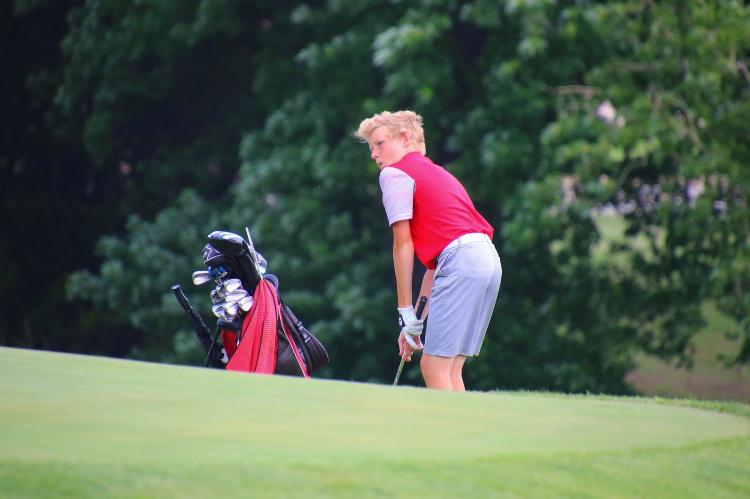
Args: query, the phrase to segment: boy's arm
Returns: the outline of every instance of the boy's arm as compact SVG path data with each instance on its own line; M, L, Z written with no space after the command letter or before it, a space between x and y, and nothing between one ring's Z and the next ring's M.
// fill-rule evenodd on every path
M397 293L397 302L399 308L412 306L412 280L414 260L414 248L408 219L393 223L392 227L393 235L393 258L396 281Z

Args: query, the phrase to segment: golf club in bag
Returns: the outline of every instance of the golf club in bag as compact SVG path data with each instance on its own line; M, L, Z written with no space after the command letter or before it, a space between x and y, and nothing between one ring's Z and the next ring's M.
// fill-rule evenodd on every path
M280 297L278 278L272 274L266 274L267 262L254 248L249 232L246 228L247 241L237 234L223 231L215 231L208 235L208 241L203 250L203 261L207 269L193 272L193 283L198 286L214 281L216 286L209 294L213 304L212 309L217 321L213 339L201 316L190 304L180 284L174 284L171 288L181 306L189 316L197 337L206 352L204 366L256 373L293 375L308 377L329 362L328 354L321 342L307 329Z

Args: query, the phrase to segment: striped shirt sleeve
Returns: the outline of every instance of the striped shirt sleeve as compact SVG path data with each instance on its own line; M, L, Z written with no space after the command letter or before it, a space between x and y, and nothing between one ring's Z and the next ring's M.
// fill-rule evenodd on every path
M385 209L389 224L392 225L396 222L404 220L410 220L413 216L413 199L415 188L415 183L414 179L404 172L396 168L387 167L380 171L379 181L382 193L382 201Z

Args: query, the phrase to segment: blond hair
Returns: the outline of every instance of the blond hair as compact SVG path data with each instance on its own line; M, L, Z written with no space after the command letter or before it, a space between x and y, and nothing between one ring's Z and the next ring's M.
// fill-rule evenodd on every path
M353 135L356 139L369 144L369 140L375 129L382 126L386 128L391 136L394 136L404 132L408 133L410 140L410 145L423 154L426 154L426 148L423 129L422 125L423 121L421 116L412 111L406 110L394 112L384 111L362 121L358 129Z

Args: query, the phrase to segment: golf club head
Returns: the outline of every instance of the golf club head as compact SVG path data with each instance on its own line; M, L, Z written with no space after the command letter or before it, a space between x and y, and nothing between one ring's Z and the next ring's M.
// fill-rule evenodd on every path
M238 300L238 302L239 308L245 312L247 312L251 309L254 302L253 297L248 295Z
M222 302L216 304L212 306L212 311L214 315L218 318L224 318L225 312L225 304L226 303Z
M192 280L195 285L199 286L208 282L212 279L208 271L201 270L193 272L192 276Z
M203 262L208 268L210 274L215 278L223 278L236 277L241 273L235 257L226 255L222 253L209 244L205 244L203 251Z
M223 298L224 297L219 294L219 287L218 287L210 292L210 297L213 303L215 304L220 302Z
M242 288L242 285L240 280L236 278L232 278L234 279L229 279L223 282L223 287L226 294L227 294Z
M214 231L208 235L209 243L217 250L225 255L238 256L242 254L244 249L244 241L241 236L227 231Z
M225 300L228 302L236 302L248 295L248 294L245 290L240 288L234 291L230 292L225 295Z
M239 311L239 307L237 303L238 302L229 302L225 304L225 306L224 310L227 315L227 316L236 317Z

